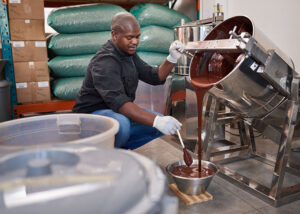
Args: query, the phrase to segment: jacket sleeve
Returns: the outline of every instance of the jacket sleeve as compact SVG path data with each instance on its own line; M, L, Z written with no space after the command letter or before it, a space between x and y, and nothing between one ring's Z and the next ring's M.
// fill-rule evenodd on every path
M157 85L164 84L165 82L165 80L161 81L159 78L158 73L158 68L150 66L150 65L145 62L136 54L134 56L134 60L138 73L140 81L141 80L149 84L153 85Z
M93 65L91 72L94 86L104 101L107 106L114 111L117 112L122 105L127 102L131 102L131 100L126 94L122 80L121 73L121 66L118 61L111 56L104 56Z

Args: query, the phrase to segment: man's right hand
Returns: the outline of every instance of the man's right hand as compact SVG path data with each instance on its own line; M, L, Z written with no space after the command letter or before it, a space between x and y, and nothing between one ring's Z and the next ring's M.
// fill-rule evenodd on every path
M180 130L182 125L178 120L173 117L169 116L156 116L153 123L153 127L154 127L164 134L167 135L171 135L175 134L176 130Z
M177 61L181 56L184 49L184 47L183 43L182 43L178 40L177 40L173 42L172 43L170 46L169 50L169 54L167 58L168 61L172 63L177 63Z

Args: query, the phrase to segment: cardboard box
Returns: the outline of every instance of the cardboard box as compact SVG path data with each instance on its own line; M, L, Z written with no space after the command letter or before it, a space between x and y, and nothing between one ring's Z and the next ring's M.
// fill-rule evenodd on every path
M19 62L38 61L48 61L47 52L46 41L11 41L12 45L12 49L13 61L15 62Z
M42 19L40 20L20 19L9 20L10 30L10 32L11 40L16 41L33 40L46 40L44 24L44 20Z
M28 82L33 82L48 81L50 80L48 66L46 61L42 62L15 62L14 65L15 82L17 83Z
M49 81L44 81L42 82L32 82L16 83L17 97L17 101L22 104L25 103L37 103L49 101L51 100L50 92L50 88Z
M44 0L8 0L8 7L9 19L44 19Z

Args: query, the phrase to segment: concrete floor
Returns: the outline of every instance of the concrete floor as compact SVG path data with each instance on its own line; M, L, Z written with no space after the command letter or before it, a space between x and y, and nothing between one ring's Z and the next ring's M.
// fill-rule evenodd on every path
M275 208L268 204L220 177L218 174L213 179L207 191L213 195L213 200L197 204L186 206L183 202L179 200L178 214L182 214L203 213L216 214L220 213L225 214L245 213L250 214L293 214L300 213L300 200ZM171 177L167 175L165 168L168 164L182 159L182 150L176 137L165 136L157 139L135 150L136 152L149 158L159 165L167 176L170 183L173 182ZM241 174L248 176L249 175L254 175L254 179L267 185L270 183L273 168L269 166L264 166L264 164L256 165L255 161L248 161L235 163L230 166L234 169L241 169ZM270 141L262 137L256 139L257 147L262 150L270 151L271 155L276 154L277 146ZM296 183L300 183L300 178L295 176L286 176L284 183L289 183L289 185ZM168 188L168 194L174 197L174 193Z

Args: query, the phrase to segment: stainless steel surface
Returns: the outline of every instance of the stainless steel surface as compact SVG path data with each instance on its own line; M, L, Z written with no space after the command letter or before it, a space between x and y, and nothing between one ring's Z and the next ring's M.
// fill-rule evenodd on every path
M206 36L212 29L214 27L210 24L204 25L194 24L196 25L191 25L181 26L175 27L175 28L177 35L178 40L182 42L185 46L188 42L197 41L202 41ZM175 73L181 75L188 75L189 73L189 66L191 61L190 56L184 55L178 60L177 68L175 69Z
M213 25L213 26L218 24L222 22L223 20L224 22L224 16L222 15L217 15L213 14L213 17L205 19L193 21L189 23L184 24L184 26L200 25L203 25L208 24Z
M205 167L213 170L214 173L211 175L206 177L196 178L188 178L180 176L175 175L171 172L175 167L185 165L184 161L179 161L174 163L170 164L166 167L166 171L171 175L177 185L178 189L182 192L186 194L193 195L197 195L205 192L214 176L218 171L218 169L215 164L212 163L208 161L201 161L202 167ZM193 160L193 164L198 164L198 160Z
M239 16L228 19L213 29L205 39L208 42L190 43L187 50L195 52L190 68L191 83L197 88L213 86L209 91L212 101L207 107L209 115L205 117L206 133L203 147L206 159L216 162L222 175L275 207L300 199L300 182L283 186L286 175L290 173L296 176L300 175L299 170L288 165L290 151L293 146L294 132L299 110L299 75L296 71L291 60L254 26L251 20L246 17ZM279 145L275 160L272 164L273 170L269 185L265 185L239 173L224 166L230 163L237 163L241 160L251 159L255 158L265 164L273 161L261 161L262 157L268 158L267 151L263 151L259 158L254 138L253 127L262 132ZM214 141L213 135L217 121L216 110L218 102L224 103L236 115L242 120L238 124L240 140L239 147L222 148L218 150L211 148ZM217 69L224 72L220 77L207 75ZM220 60L215 64L211 63L215 59ZM217 41L228 40L227 44ZM215 69L209 66L216 66Z
M239 40L235 39L221 39L217 40L202 41L194 42L190 42L186 44L185 49L186 50L191 52L202 51L208 52L211 51L218 51L218 53L223 53L221 52L227 53L231 52L232 53L241 53L242 51L238 48L241 43Z
M299 191L300 183L289 185L284 187L283 182L286 175L291 173L296 176L300 175L299 168L296 168L292 165L288 166L287 163L289 158L289 154L292 144L292 139L295 123L296 118L299 106L295 101L288 101L290 106L286 110L287 114L282 131L278 130L281 137L279 141L274 143L279 143L277 157L270 158L268 154L268 149L258 153L254 139L252 127L241 121L239 126L240 138L240 145L212 149L213 145L215 141L211 139L212 134L214 130L216 122L214 107L212 106L207 106L207 108L211 110L209 115L204 119L207 123L206 132L207 133L206 138L210 138L210 141L204 141L203 150L205 158L217 164L223 177L239 186L265 201L276 207L300 199L300 193ZM271 165L274 170L273 175L269 177L271 181L269 185L264 185L254 180L250 177L245 176L239 173L240 170L235 170L225 166L227 163L237 163L242 160L251 159L253 158L265 164ZM216 107L216 101L211 103ZM214 117L213 121L209 120Z
M224 59L219 66L228 74L223 78L211 84L214 86L209 92L220 99L224 100L228 106L232 108L243 117L260 118L265 116L272 111L286 99L288 93L280 93L286 91L289 84L293 66L292 61L287 57L274 45L261 33L255 27L251 21L245 17L234 17L225 21L212 30L203 42L194 42L188 43L186 49L190 51L199 48L199 50L218 50L218 55ZM210 73L210 68L208 65L214 54L203 51L195 54L190 66L192 83L196 86L207 83L200 80L192 80L199 77L201 73L208 70ZM230 37L229 33L233 28L237 28L237 30L240 34L245 33L249 34L255 39L257 33L260 40L250 40L246 45L242 42L236 39L227 39ZM259 57L257 52L253 53L252 50L258 50L258 49L266 52L275 51L275 57L269 57L265 64L260 64L256 61ZM249 57L241 53L242 50L248 53ZM273 71L276 75L270 75ZM283 89L279 91L277 89L281 87ZM219 51L224 52L220 55ZM224 51L224 49L232 51ZM264 41L267 41L265 46ZM275 72L274 68L278 69Z

